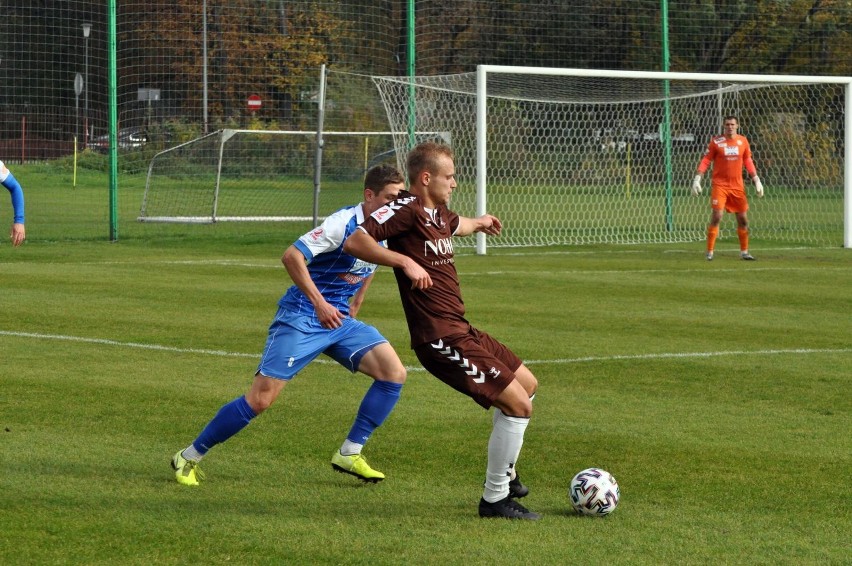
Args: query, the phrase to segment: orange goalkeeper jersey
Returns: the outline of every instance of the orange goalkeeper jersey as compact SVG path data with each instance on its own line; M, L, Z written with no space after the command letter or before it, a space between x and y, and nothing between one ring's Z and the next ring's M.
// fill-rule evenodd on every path
M746 137L736 134L730 140L724 136L714 137L710 142L698 169L703 174L712 162L713 168L711 180L713 188L718 188L726 190L734 190L745 191L742 172L744 166L750 175L756 174L756 170L752 160L750 146Z

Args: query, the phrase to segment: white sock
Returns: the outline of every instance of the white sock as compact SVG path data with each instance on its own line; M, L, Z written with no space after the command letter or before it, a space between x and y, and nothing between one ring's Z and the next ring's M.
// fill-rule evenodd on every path
M507 416L495 408L492 433L488 445L488 462L483 499L491 504L507 497L509 492L508 486L514 466L521 449L525 430L529 422L529 418L511 417Z
M363 444L356 443L348 439L346 439L343 443L340 449L341 455L348 456L358 454L360 454L363 447Z
M514 480L517 476L516 468L517 464L517 459L511 468L510 473L510 480ZM502 411L498 408L494 407L493 423L496 423L497 419L498 419L498 415L503 416ZM530 401L533 401L535 398L535 393L530 397Z
M493 426L496 426L498 418L504 417L505 416L499 408L494 407L493 421ZM514 462L511 468L510 473L509 479L514 480L517 474L515 468L518 462Z
M199 453L191 443L187 448L183 450L181 455L184 459L198 462L205 456Z

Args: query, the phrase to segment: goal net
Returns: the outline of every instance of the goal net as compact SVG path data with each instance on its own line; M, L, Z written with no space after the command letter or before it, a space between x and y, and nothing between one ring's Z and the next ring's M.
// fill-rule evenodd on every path
M491 246L543 246L553 244L688 242L704 239L709 216L709 174L705 176L703 197L693 198L689 187L709 139L720 134L724 115L738 115L741 134L747 136L767 195L758 201L747 177L752 241L773 240L802 245L841 245L844 235L844 182L848 187L848 117L849 78L682 74L481 66L476 73L415 78L377 77L373 79L384 102L392 130L403 131L413 118L416 128L448 130L452 135L459 189L453 193L453 209L471 217L487 211L503 219L504 235L488 240ZM736 240L735 220L727 214L719 238ZM484 237L476 240L477 251L484 253ZM397 137L399 149L406 146L407 138Z
M244 130L224 129L195 139L156 154L149 164L143 200L138 220L144 222L203 223L234 221L315 221L359 199L366 170L380 162L397 163L393 132L322 132L322 159L317 158L317 132ZM429 134L418 134L418 139L426 138ZM450 140L444 134L441 139Z

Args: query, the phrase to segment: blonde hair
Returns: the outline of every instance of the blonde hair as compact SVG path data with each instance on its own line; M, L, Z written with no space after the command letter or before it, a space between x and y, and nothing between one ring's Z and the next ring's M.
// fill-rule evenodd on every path
M447 145L430 141L419 144L410 151L407 158L407 164L409 181L411 185L415 184L418 177L422 172L427 171L431 173L436 173L438 158L444 156L454 160L454 154L451 147Z

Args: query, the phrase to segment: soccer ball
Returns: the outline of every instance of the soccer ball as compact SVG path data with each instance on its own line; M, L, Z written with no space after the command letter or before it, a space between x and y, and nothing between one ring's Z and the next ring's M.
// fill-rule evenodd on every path
M604 516L610 514L618 504L620 496L619 487L615 479L610 473L598 468L588 468L576 474L571 480L569 488L569 498L574 509L581 514L593 516Z

